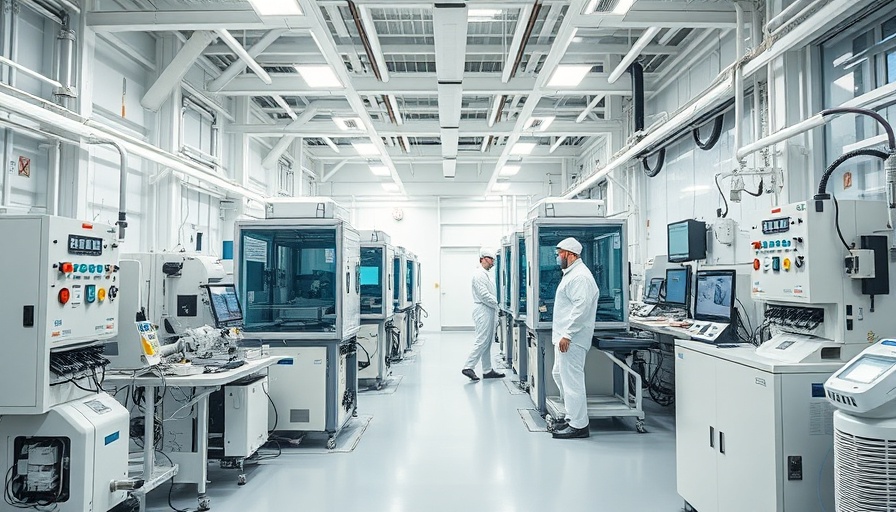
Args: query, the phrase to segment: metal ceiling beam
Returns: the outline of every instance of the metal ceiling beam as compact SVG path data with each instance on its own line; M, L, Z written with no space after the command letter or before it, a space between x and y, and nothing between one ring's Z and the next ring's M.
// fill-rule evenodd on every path
M439 164L443 159L439 145L415 145L411 154L402 154L399 148L389 148L390 156L396 161ZM550 146L540 145L529 155L523 163L546 162L556 162L563 158L573 158L581 156L583 148L579 146L562 146L550 154ZM316 145L314 146L306 146L306 153L316 160L331 162L346 161L350 163L367 163L368 157L352 154L333 154L326 146ZM501 148L494 148L480 153L479 146L464 145L459 152L460 165L472 162L497 162L501 155Z
M272 74L273 83L269 86L261 86L255 76L239 76L217 93L232 96L268 96L276 94L287 96L297 95L323 97L345 95L341 89L316 89L308 87L298 74ZM430 74L403 74L391 78L390 83L383 83L372 77L352 77L352 86L357 93L364 96L386 94L416 96L437 96L438 79ZM514 95L527 95L532 92L540 78L530 77L517 77L504 84L498 76L465 76L463 82L464 95L491 96L499 94ZM577 87L544 89L544 95L573 96L584 96L600 94L631 96L631 88L629 84L609 84L606 73L591 73ZM539 77L544 75L543 70Z
M154 111L158 111L171 94L174 89L179 86L184 77L197 59L201 56L204 48L217 38L213 32L195 31L191 37L181 48L144 95L140 102L144 108Z
M389 71L387 66L385 57L381 48L380 39L368 7L360 6L358 9L362 26L367 35L375 65L379 71L380 77L383 82L388 82L390 79Z
M517 17L517 21L510 47L507 52L502 74L502 82L507 83L515 74L518 55L523 47L525 37L534 8L534 5L527 5L521 9L520 15Z
M460 135L467 137L524 135L537 138L557 136L565 136L582 137L614 132L621 129L621 121L609 120L590 121L582 123L566 120L556 120L544 131L539 131L516 129L516 122L499 122L489 128L487 120L461 120L458 130ZM365 131L350 131L340 130L332 121L309 121L274 124L233 124L225 126L225 132L251 135L257 137L278 137L286 135L300 136L308 138L327 136L333 138L366 138L370 134ZM406 120L400 127L389 122L372 122L371 126L380 137L439 137L442 129L438 120Z
M253 56L249 54L239 41L238 41L225 29L217 29L216 32L221 40L230 47L239 60L243 62L259 79L267 85L271 84L272 80L269 74L263 69L259 63L254 60Z
M579 21L587 0L572 0L565 16L557 31L554 43L537 78L533 88L530 92L518 116L513 130L509 136L502 153L501 157L496 164L483 195L489 195L493 186L497 181L501 169L509 159L513 147L519 140L524 131L525 125L534 112L543 95L556 94L545 92L545 87L564 55L576 32L575 23ZM574 89L581 95L589 93L581 91L588 88L584 83ZM615 87L607 82L606 76L598 78L603 81L607 87ZM554 129L553 125L559 122L555 121L549 128L552 134ZM603 90L593 94L605 93ZM582 126L579 124L571 123L575 126ZM556 135L566 135L566 133L559 133Z
M212 31L217 29L236 30L269 30L274 28L303 29L309 28L308 16L277 17L273 19L261 20L254 10L196 10L146 11L92 11L86 13L86 22L88 27L97 32L154 32L177 31Z
M364 126L370 141L378 150L381 162L389 168L391 177L401 193L405 193L403 183L382 139L377 133L372 120L361 96L357 91L347 70L342 57L337 48L336 43L327 25L317 2L313 0L299 0L303 10L312 21L311 32L333 71L344 85L344 89L340 92L347 100ZM315 136L327 135L319 134Z
M691 3L677 2L651 2L643 0L638 0L630 11L624 15L595 13L583 16L576 16L575 24L576 28L646 28L650 27L669 28L733 28L736 24L734 9L730 3L722 2L695 2Z
M207 89L210 91L218 91L244 70L246 65L236 61L223 71L219 77L209 82ZM250 57L256 58L286 32L286 29L273 29L264 34L256 43L249 48L247 52ZM221 44L227 51L227 55L232 54L232 49L226 44ZM206 48L205 55L211 55Z

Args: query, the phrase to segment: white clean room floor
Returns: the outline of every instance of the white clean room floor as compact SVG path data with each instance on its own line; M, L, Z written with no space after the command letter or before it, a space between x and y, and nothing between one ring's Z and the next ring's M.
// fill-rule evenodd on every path
M459 373L472 343L472 333L422 333L423 345L416 348L417 360L395 366L394 373L405 376L393 395L360 396L359 413L374 416L353 453L301 454L285 449L282 456L247 470L248 484L237 487L235 472L210 466L209 494L213 512L248 512L281 510L399 512L487 511L492 512L552 511L674 512L681 510L683 502L675 491L675 453L674 412L654 405L647 414L648 434L636 434L632 420L593 420L589 440L553 440L548 433L529 432L516 409L533 407L527 394L511 394L501 380L471 382ZM177 485L173 493L174 506L196 508L194 485ZM148 511L168 510L169 483L150 494ZM498 345L492 345L495 358Z

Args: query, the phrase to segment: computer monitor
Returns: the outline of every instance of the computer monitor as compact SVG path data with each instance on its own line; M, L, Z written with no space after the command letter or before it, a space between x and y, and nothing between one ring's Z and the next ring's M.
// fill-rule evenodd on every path
M652 278L649 283L644 298L643 302L649 304L657 304L660 300L660 296L661 292L664 282L664 278Z
M243 319L243 313L233 284L206 285L209 297L209 303L218 328L242 325Z
M696 279L696 295L694 309L694 319L699 320L726 323L730 323L734 316L734 310L736 275L735 270L702 270L697 272Z
M667 229L668 255L668 261L675 263L699 260L706 258L706 223L690 219L679 221L679 222L668 224Z
M360 266L360 286L371 285L380 285L380 275L378 266Z
M681 268L666 269L665 288L665 297L663 301L665 305L688 309L690 296L690 285L691 271L690 267L685 267Z

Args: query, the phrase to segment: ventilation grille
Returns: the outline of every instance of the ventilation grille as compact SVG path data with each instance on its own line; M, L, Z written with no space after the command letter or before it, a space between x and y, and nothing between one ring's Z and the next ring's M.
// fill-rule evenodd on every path
M593 13L611 13L616 7L619 1L620 0L599 0L596 4Z
M844 405L851 406L857 409L857 405L853 397L836 393L832 391L828 391L827 394L829 399L833 401Z
M836 429L834 448L835 493L837 504L837 512L890 512L896 509L896 441L861 437Z
M290 423L310 423L310 409L290 409Z
M345 119L343 122L347 130L361 129L361 126L357 119L349 118L351 119Z

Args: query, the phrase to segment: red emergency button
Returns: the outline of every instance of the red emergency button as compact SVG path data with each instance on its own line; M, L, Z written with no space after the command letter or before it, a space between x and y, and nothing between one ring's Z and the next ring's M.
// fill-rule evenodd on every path
M67 288L63 288L59 291L58 296L58 300L60 304L64 305L68 303L70 299L70 290Z
M64 263L60 263L59 268L60 272L66 274L75 272L74 271L74 267L73 263L69 262L62 262Z
M761 249L762 245L761 242L757 241L753 241L752 244L753 249L757 249L755 250Z
M754 271L755 270L759 270L761 266L761 263L759 259L754 259L753 264Z

